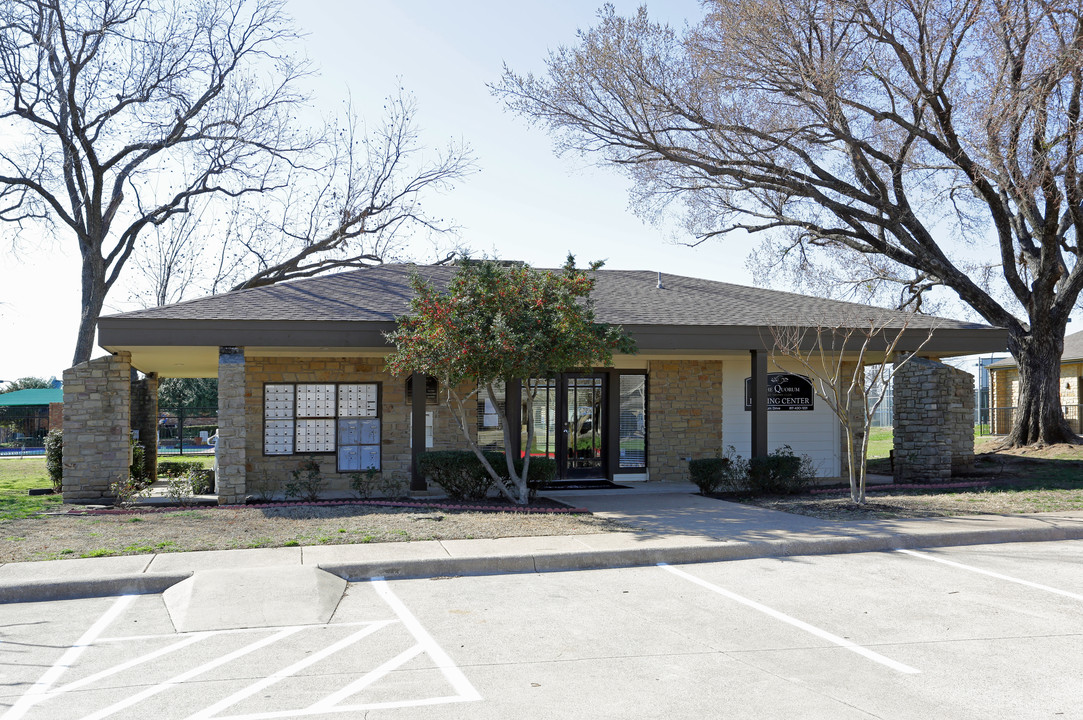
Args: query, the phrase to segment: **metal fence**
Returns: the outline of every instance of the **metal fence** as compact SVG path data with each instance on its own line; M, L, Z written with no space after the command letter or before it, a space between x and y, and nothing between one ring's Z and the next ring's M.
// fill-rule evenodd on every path
M213 452L213 446L209 441L218 432L217 407L205 408L170 408L160 407L157 428L159 455L184 454L207 454Z
M1007 435L1013 424L1016 407L993 407L981 409L977 424L979 435ZM1083 425L1081 419L1083 406L1077 405L1063 405L1062 410L1069 425L1076 434L1083 434Z
M49 413L47 407L30 406L26 407L13 406L0 408L0 456L10 456L42 455L44 451L44 441L49 429Z

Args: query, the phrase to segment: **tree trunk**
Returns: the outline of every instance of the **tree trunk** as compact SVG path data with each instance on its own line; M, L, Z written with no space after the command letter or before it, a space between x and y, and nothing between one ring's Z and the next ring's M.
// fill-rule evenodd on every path
M1063 332L1033 332L1018 341L1015 337L1009 339L1009 347L1019 364L1019 390L1012 429L1006 441L1006 446L1013 447L1035 444L1073 443L1079 440L1064 418L1060 396L1060 365L1063 348Z
M72 363L72 366L88 361L93 352L97 324L104 302L106 292L102 260L94 251L83 253L81 279L82 285L80 319L77 336L77 341Z

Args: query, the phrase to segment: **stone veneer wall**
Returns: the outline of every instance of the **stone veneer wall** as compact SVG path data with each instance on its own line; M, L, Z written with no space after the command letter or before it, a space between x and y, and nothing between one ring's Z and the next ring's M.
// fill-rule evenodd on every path
M386 372L384 357L311 358L301 357L246 357L245 362L244 388L245 468L247 475L247 494L252 494L256 485L266 479L281 489L293 471L309 456L317 459L326 482L326 492L350 493L350 474L336 472L336 456L332 454L296 454L288 456L266 456L263 452L263 386L267 383L362 383L377 382L381 384L381 473L400 479L406 488L409 484L411 455L410 419L412 408L406 397L406 379ZM426 405L426 412L434 412L434 450L463 449L467 447L451 410L444 404L445 388L440 387L438 393L441 405ZM470 403L467 410L468 428L475 428L476 405ZM222 417L220 408L219 425L220 437L222 432ZM221 405L222 383L220 379L219 393ZM225 462L219 455L220 470ZM242 489L239 494L242 500L246 492ZM465 387L460 391L469 392L471 388Z
M78 503L99 502L111 497L110 484L129 475L130 459L131 376L130 353L121 352L114 355L87 361L65 371L63 375L64 390L63 493L64 501Z
M896 373L894 379L894 449L896 482L945 479L956 473L972 469L974 461L974 378L969 373L931 360L913 358Z
M156 475L157 463L158 379L156 374L152 373L142 379L131 381L131 427L139 432L139 441L144 450L144 467L146 476L153 479Z
M655 361L650 362L648 414L648 464L650 481L688 481L687 459L719 456L722 451L722 361L690 360Z
M249 438L253 435L248 426L248 407L247 362L242 348L222 347L219 353L218 384L218 438L215 450L217 464L216 481L219 504L243 503L247 492L247 476L250 469L247 463ZM262 424L256 432L262 437ZM262 392L260 405L262 409Z

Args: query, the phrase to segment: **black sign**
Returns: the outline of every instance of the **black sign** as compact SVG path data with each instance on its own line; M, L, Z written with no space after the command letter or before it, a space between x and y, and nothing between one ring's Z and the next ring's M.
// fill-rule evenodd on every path
M767 378L767 411L810 411L814 409L814 402L815 394L812 383L807 376L787 373L768 373ZM752 410L752 392L751 377L745 379L745 395L744 408L747 412Z

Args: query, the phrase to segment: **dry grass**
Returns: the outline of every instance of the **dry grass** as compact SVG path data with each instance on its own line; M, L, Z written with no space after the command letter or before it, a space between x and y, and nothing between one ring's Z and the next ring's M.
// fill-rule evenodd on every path
M112 515L53 515L0 523L0 561L4 562L184 551L336 544L580 534L627 530L624 526L589 515L565 514L490 513L345 505L341 506L302 506L267 508L203 508L157 513Z

